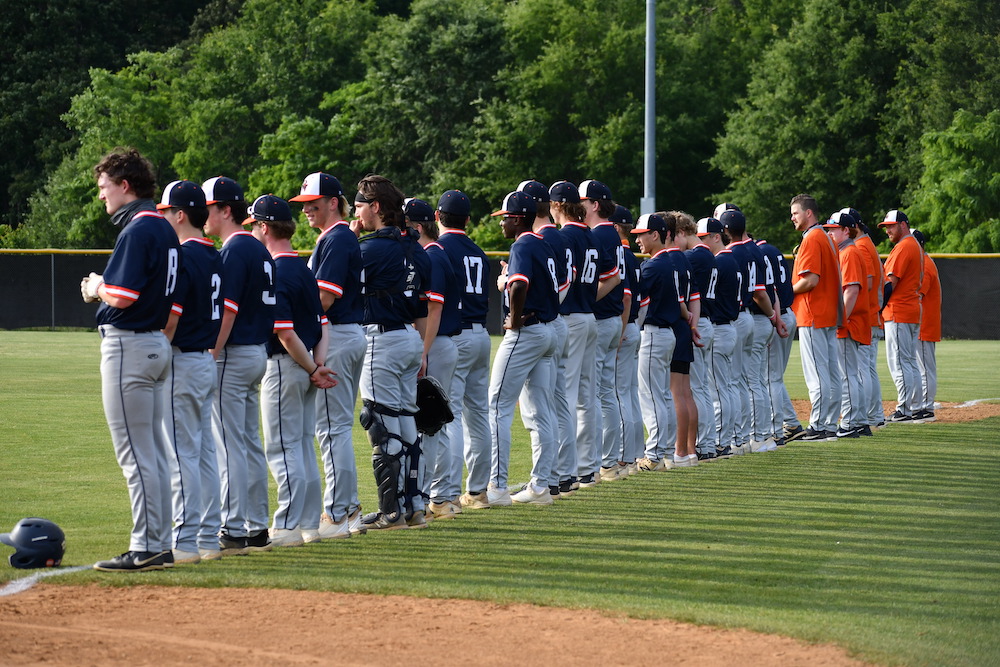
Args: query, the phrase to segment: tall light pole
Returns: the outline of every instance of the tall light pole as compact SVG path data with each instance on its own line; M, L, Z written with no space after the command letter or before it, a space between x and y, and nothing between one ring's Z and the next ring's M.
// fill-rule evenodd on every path
M655 16L656 4L655 0L647 0L646 5L645 97L644 164L644 195L640 202L640 214L652 213L656 211L655 196L655 133L656 127L655 94Z

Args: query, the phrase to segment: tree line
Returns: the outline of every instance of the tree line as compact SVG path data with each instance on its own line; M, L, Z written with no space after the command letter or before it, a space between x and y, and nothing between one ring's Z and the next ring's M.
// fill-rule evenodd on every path
M294 195L308 172L322 170L336 175L349 187L370 171L388 175L408 194L432 201L447 188L463 189L473 200L474 237L488 249L506 247L489 213L522 180L600 179L612 187L616 200L636 212L642 193L645 7L635 0L225 0L147 3L153 9L106 37L118 15L110 12L92 26L81 18L98 3L80 0L63 5L77 29L67 48L46 26L29 20L30 48L18 50L19 65L3 65L0 75L22 87L0 95L5 153L0 161L8 196L0 215L0 247L110 248L115 233L95 195L91 166L114 145L134 145L157 165L161 186L178 177L200 181L219 174L237 178L250 194ZM797 239L788 219L788 200L809 191L829 212L851 204L870 222L891 208L903 207L936 252L1000 252L1000 3L958 0L724 0L712 5L689 0L657 2L657 206L705 216L718 201L738 202L756 233L790 250ZM311 248L314 236L303 226L295 240L297 247Z

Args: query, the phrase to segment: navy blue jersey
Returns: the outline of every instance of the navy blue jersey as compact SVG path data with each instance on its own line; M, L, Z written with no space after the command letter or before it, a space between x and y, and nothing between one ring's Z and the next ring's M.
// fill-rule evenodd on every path
M725 248L715 256L718 273L718 278L715 288L715 301L712 318L713 324L729 324L738 318L741 307L740 291L742 286L741 277L738 266L731 250Z
M762 250L751 240L747 240L744 244L756 267L755 271L757 279L757 286L763 286L769 300L773 305L775 291L774 282L774 275L765 259ZM763 314L763 311L753 301L749 305L751 314Z
M623 279L631 295L631 307L628 322L635 322L637 318L642 296L639 290L640 278L640 267L639 262L631 248L626 242L622 241L626 270Z
M409 266L399 230L392 227L384 227L359 239L362 258L361 280L364 302L363 325L376 324L393 329L401 328L407 323L413 323L413 310L406 293Z
M227 344L253 345L266 343L273 333L275 296L275 263L264 246L247 231L237 231L227 238L222 247L224 307L236 315Z
M442 303L441 318L437 334L451 336L462 330L461 309L462 285L456 278L450 257L441 245L436 242L432 242L423 247L430 262L431 270L430 281L424 292L428 302Z
M575 313L593 313L597 295L599 253L594 242L591 229L582 223L569 222L559 230L565 245L565 263L570 282L569 292L560 306L560 313L564 315Z
M756 283L756 277L757 265L746 246L742 243L733 242L728 247L732 254L732 258L736 261L739 272L741 309L748 309L752 301L752 297Z
M700 300L700 316L711 319L715 298L715 289L718 276L718 271L715 257L711 250L704 244L699 244L693 248L687 250L685 254L691 267L692 275L693 290L699 294Z
M567 263L561 260L566 257L566 250L562 235L554 224L545 224L537 231L551 247L557 260L556 265L556 275L560 288L560 292L569 289L571 277L567 272Z
M114 249L103 274L105 289L108 294L131 301L132 305L126 308L115 308L103 302L97 309L96 320L98 325L108 324L121 329L137 331L161 330L167 323L181 266L180 248L176 233L149 200L148 207L142 206L125 225L116 240Z
M400 234L407 262L407 269L406 286L404 291L411 309L411 323L418 319L427 317L427 308L425 290L431 279L431 265L424 249L419 243L419 234L414 230L408 228Z
M222 291L223 261L212 241L201 237L187 239L181 245L182 266L173 300L172 312L180 317L171 344L186 350L205 350L215 347L220 327L223 304Z
M786 259L779 249L765 240L759 240L757 245L763 253L769 275L773 276L773 281L781 308L789 308L794 300L791 281L791 270Z
M489 295L487 287L490 283L490 274L488 258L479 246L469 238L463 230L455 229L444 229L437 242L448 254L456 277L460 285L464 283L460 304L461 316L463 326L469 326L473 324L480 324L485 326L489 302Z
M544 241L542 236L533 232L522 232L511 247L508 263L508 287L515 282L522 281L527 284L528 288L522 315L530 315L525 322L530 325L535 321L546 322L554 320L559 314L557 267L557 259L550 245Z
M599 273L599 280L605 280L616 275L623 276L625 270L624 251L620 237L611 222L597 224L591 231L599 253L598 265ZM594 312L596 319L600 320L621 316L623 311L622 299L624 294L625 282L624 277L622 282L595 303Z
M274 333L268 341L268 353L272 354L286 351L278 338L277 333L282 330L294 330L306 348L311 351L318 343L321 337L324 314L316 286L315 277L305 262L294 252L278 253L274 258L276 270L276 295Z
M643 296L641 304L647 307L644 323L662 327L672 326L674 322L682 319L680 304L684 299L678 295L677 285L679 278L667 250L663 249L642 263L640 268L639 289Z
M687 304L695 297L696 293L692 285L692 273L691 266L684 252L678 248L669 248L668 251L670 259L673 264L677 280L676 284L678 296Z
M338 296L325 314L331 324L351 324L361 322L363 314L363 304L360 287L361 253L357 237L346 222L340 221L329 227L319 235L315 249L308 264L315 274L319 289Z

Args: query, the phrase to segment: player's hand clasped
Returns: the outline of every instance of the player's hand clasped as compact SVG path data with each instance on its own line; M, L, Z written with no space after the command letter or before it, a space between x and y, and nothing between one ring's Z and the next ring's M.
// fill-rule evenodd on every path
M325 365L318 364L309 376L311 383L320 389L328 389L337 386L338 382L336 378L337 374Z
M99 302L101 300L98 294L98 289L104 283L102 275L92 272L81 280L81 292L84 302L89 303Z

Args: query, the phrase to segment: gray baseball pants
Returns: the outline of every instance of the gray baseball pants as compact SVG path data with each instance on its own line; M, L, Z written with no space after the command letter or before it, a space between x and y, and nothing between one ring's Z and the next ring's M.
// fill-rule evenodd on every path
M717 434L715 426L713 396L715 392L715 380L711 360L713 352L714 327L708 317L700 317L697 325L702 347L694 346L694 359L690 371L690 381L691 389L698 413L698 424L696 449L698 453L716 453Z
M639 396L641 412L648 436L645 446L644 457L657 462L668 455L668 450L675 448L676 430L676 415L672 405L672 396L670 388L670 364L676 340L672 327L661 327L645 324L641 331L638 361Z
M599 427L594 433L600 433L601 446L594 450L595 458L586 462L592 471L600 467L609 467L624 459L619 457L623 442L623 431L620 418L621 410L616 385L616 360L622 335L622 320L620 316L597 320L597 331L595 357L596 401L600 409L594 411Z
M460 455L453 463L456 467L450 478L459 480L459 488L450 490L456 494L448 500L456 500L461 488L460 484L463 459L468 471L466 487L469 493L481 493L486 491L489 479L491 442L486 410L488 395L491 343L490 336L482 324L475 324L452 337L457 349L457 361L450 394L451 406L455 419L445 427L450 450Z
M841 383L839 382L838 353L836 333L837 326L819 328L811 327L799 327L800 348L804 378L811 399L810 426L817 431L836 431L841 401Z
M918 410L921 402L922 384L917 358L917 350L919 323L899 323L892 321L886 321L885 326L887 363L892 377L897 389L897 410L908 417Z
M422 493L432 501L438 503L454 499L459 495L461 487L461 467L462 453L457 448L453 449L447 433L443 428L436 434L422 436L422 446L423 454L420 467L420 488ZM458 358L458 349L450 336L437 336L429 350L426 374L438 380L446 395L450 396Z

